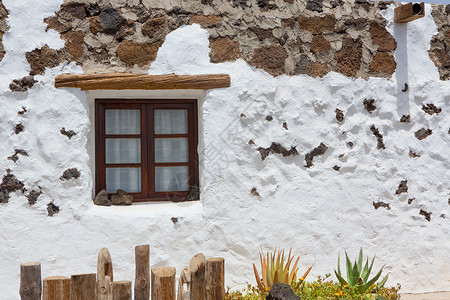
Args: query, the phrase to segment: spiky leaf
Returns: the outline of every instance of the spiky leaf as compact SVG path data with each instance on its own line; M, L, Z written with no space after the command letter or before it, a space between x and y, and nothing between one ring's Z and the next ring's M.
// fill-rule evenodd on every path
M345 251L346 259L346 263L347 279L350 285L353 286L355 282L353 281L352 272L352 265L347 253Z
M314 266L314 262L313 265L310 266L303 276L302 275L301 281L304 281L307 276L310 272L313 266Z
M368 288L378 280L381 275L382 271L382 267L377 274L372 279L366 283L366 289Z
M386 283L387 279L388 279L388 275L386 275L382 280L381 282L377 284L378 289L379 288L383 288L385 283Z
M253 264L253 267L256 280L258 287L260 290L264 290L264 286L260 278L257 270L255 264Z
M362 269L363 253L363 251L361 247L359 254L358 263L358 272L361 273Z
M296 275L298 270L297 265L299 261L300 257L298 257L294 264L292 268L292 271L290 275L289 274L289 278L288 281L291 282L287 284L290 284L291 283L296 279Z
M337 273L340 275L341 275L340 264L340 253L338 256L338 269Z
M374 255L374 258L373 258L369 268L365 277L366 278L363 278L365 282L367 282L371 272L371 271L374 263L375 257Z
M334 272L335 270L335 274L337 278L341 285L346 285L346 284L348 285L347 281L345 281L345 280L338 272L337 273L335 269Z
M351 285L356 285L358 281L360 278L360 274L358 270L358 267L356 261L355 262L351 271L351 279L349 279L350 286Z
M267 263L265 258L263 254L260 254L261 261L262 275L263 276L262 279L265 285L266 283L267 285Z
M368 259L367 257L366 262L364 268L362 272L361 277L363 278L364 282L367 282L368 274L369 270L368 263Z

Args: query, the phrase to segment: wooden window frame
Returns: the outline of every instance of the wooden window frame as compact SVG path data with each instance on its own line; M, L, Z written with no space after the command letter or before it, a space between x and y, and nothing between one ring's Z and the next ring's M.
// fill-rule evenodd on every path
M133 164L114 164L114 166L123 167L135 167L140 164L141 170L141 193L130 193L134 198L133 202L174 201L183 201L189 196L191 190L198 191L199 183L199 162L197 149L198 143L198 118L197 99L138 99L96 98L95 104L95 194L99 193L101 190L106 189L106 169L108 165L106 164L105 141L106 138L141 138L141 162ZM140 116L140 134L136 135L105 135L105 109L138 109L141 111ZM189 191L155 192L155 185L154 174L156 166L188 166L189 172ZM154 134L153 109L188 109L188 134ZM188 153L189 161L186 163L155 163L155 155L154 142L155 138L165 138L175 137L188 137Z

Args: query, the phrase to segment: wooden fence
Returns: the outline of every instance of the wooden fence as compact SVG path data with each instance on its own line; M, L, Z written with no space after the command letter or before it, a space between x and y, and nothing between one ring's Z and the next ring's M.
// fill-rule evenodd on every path
M136 268L134 288L134 300L149 300L151 295L151 300L221 300L225 299L224 276L224 258L211 258L206 260L205 256L201 253L194 256L188 265L182 271L179 277L178 288L178 294L176 290L176 269L172 267L150 268L150 245L145 245L135 246L135 258ZM61 276L52 276L41 280L41 263L25 263L20 265L20 288L19 293L22 300L132 300L132 281L114 281L113 272L113 265L110 253L106 247L98 252L97 273L81 274L76 274L69 277Z

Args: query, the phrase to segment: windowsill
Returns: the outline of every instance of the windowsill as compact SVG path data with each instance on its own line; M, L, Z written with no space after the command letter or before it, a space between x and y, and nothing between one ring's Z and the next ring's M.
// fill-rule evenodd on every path
M176 203L172 202L149 202L133 203L132 205L116 206L97 206L91 202L88 210L88 214L104 217L117 217L121 218L129 216L136 217L154 218L157 217L186 217L201 214L203 207L201 201L190 201L188 202L180 202Z

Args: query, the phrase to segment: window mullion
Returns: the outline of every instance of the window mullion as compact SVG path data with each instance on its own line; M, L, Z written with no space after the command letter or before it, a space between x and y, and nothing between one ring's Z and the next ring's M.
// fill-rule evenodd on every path
M106 133L106 112L105 114L106 107L102 105L101 113L100 117L102 121L101 122L100 127L101 125L101 143L100 147L101 157L100 162L101 160L101 168L102 174L101 183L102 187L106 190L106 147L105 143L106 143L105 137Z
M147 131L148 142L147 140L148 151L147 155L148 177L147 184L149 192L149 196L151 197L155 195L155 168L154 164L155 159L154 138L154 104L147 104L147 127L148 133Z
M144 197L149 197L149 191L147 181L148 183L148 161L147 163L148 157L148 138L147 115L147 105L143 104L140 106L141 110L141 125L140 123L141 129L141 168L142 172L141 177L141 185L142 193Z
M105 150L102 146L104 143L105 128L104 124L104 106L97 101L95 111L96 115L95 128L96 133L95 140L95 165L96 163L95 170L96 170L95 175L95 184L96 186L95 191L96 193L102 189L105 185L105 163L104 165Z
M193 163L194 175L194 181L198 188L200 188L199 177L199 167L200 161L199 163L198 142L199 138L198 131L199 133L198 122L199 117L198 112L198 106L197 102L193 102L191 106L193 110L193 137L194 135L193 143L193 147L194 159Z
M188 133L189 139L188 137L189 165L189 183L190 189L195 183L196 171L194 167L195 163L195 157L196 157L195 153L196 149L195 145L194 126L194 115L193 110L194 112L193 106L191 103L188 108Z

